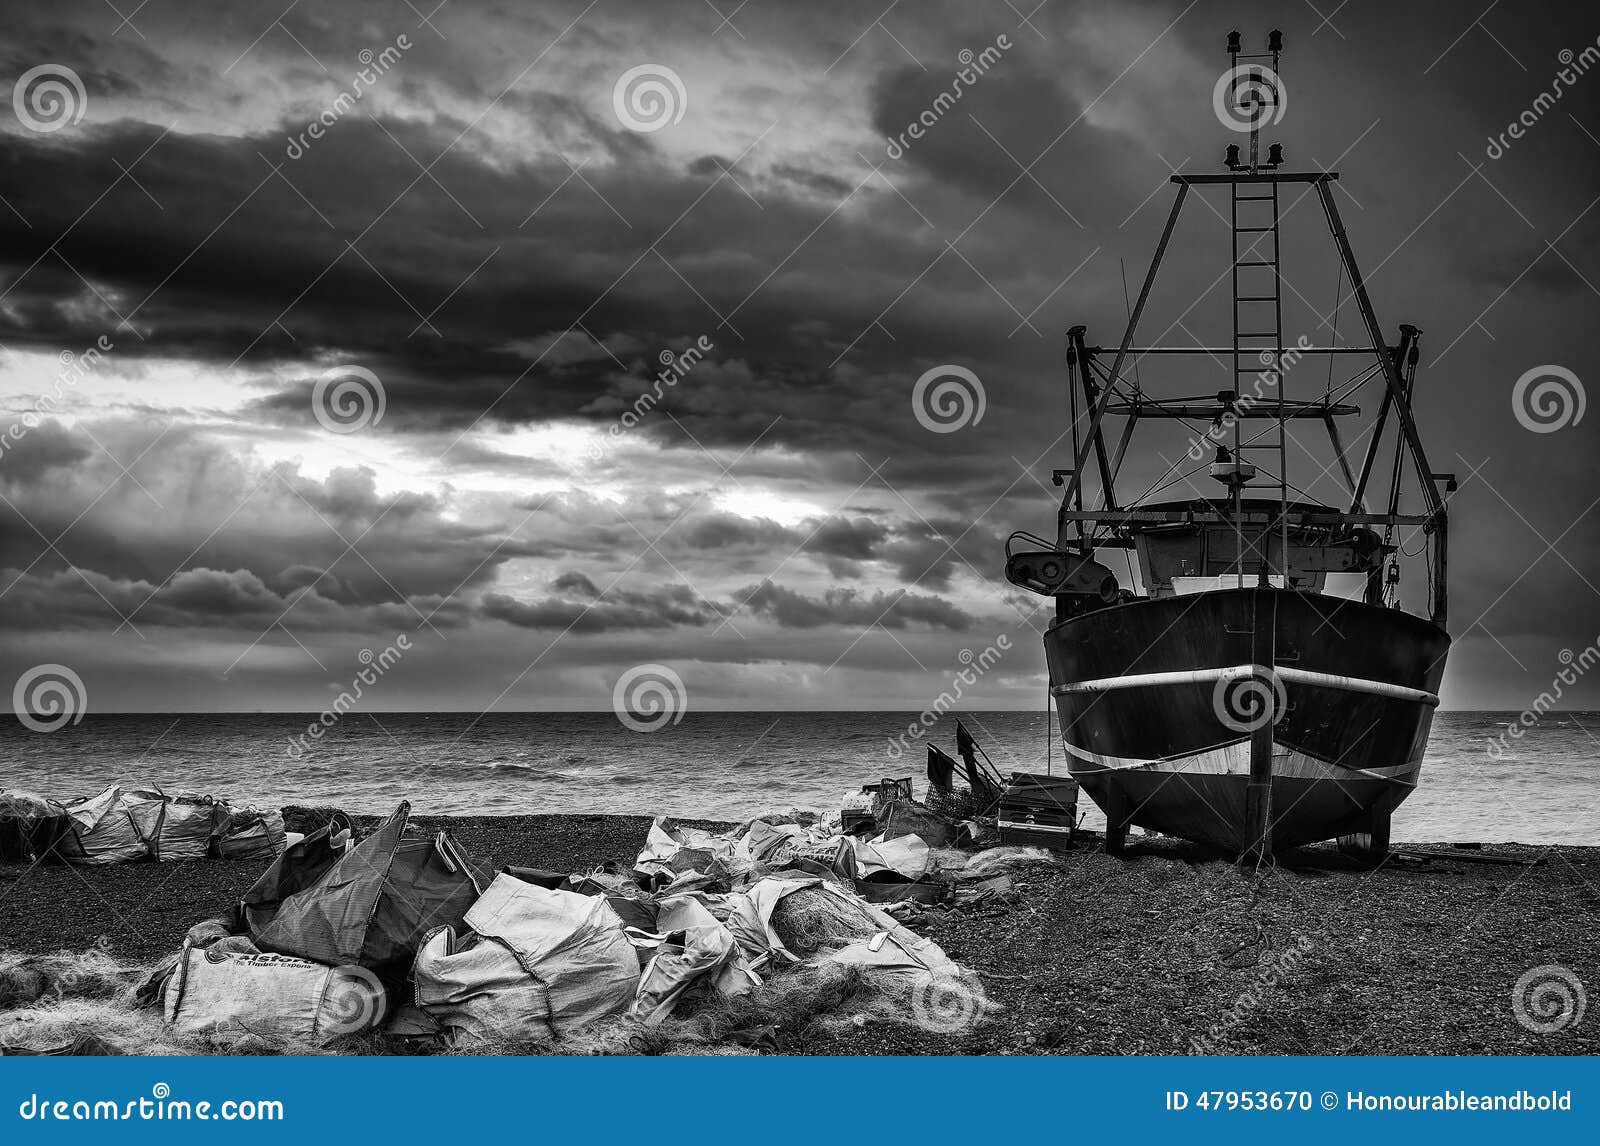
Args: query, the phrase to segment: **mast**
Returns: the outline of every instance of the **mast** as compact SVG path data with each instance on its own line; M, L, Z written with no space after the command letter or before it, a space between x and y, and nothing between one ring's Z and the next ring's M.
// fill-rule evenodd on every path
M1390 540L1396 527L1418 527L1431 537L1433 620L1442 626L1446 617L1446 508L1436 483L1454 489L1453 477L1429 469L1412 408L1419 331L1402 324L1397 347L1387 343L1332 194L1336 171L1287 170L1283 144L1261 145L1262 120L1275 121L1284 107L1278 70L1283 54L1283 35L1274 29L1263 52L1245 53L1238 32L1228 34L1228 93L1249 116L1230 125L1249 133L1248 153L1238 143L1226 146L1222 172L1172 174L1177 192L1121 339L1113 349L1090 343L1084 326L1074 326L1068 337L1069 389L1085 402L1082 418L1074 417L1072 468L1054 471L1056 483L1065 486L1058 519L1057 550L1087 560L1099 546L1127 547L1127 530L1141 522L1139 499L1123 500L1115 487L1134 431L1146 419L1224 419L1232 423L1210 471L1228 489L1222 517L1234 531L1231 582L1243 588L1247 561L1259 557L1257 584L1266 586L1275 575L1289 588L1294 530L1382 526ZM1228 187L1233 326L1227 347L1140 345L1137 331L1189 194ZM1366 337L1353 345L1310 346L1298 339L1291 359L1284 335L1281 224L1283 186L1304 185L1316 192ZM1347 511L1290 500L1288 422L1301 419L1321 421L1349 497ZM1158 355L1228 356L1233 374L1226 390L1196 397L1160 399L1132 385L1123 372L1140 358ZM1289 365L1308 356L1369 356L1372 363L1319 401L1291 399L1285 381ZM1355 473L1334 419L1361 413L1342 399L1377 375L1384 383L1372 441ZM1403 466L1384 473L1391 483L1383 493L1371 489L1380 438L1391 417L1396 423L1396 463L1408 455L1425 500L1422 514L1400 512ZM1246 510L1244 487L1258 478L1276 485L1273 512L1263 528L1259 497ZM1098 508L1086 506L1085 487L1092 464L1104 492ZM1108 418L1126 418L1114 443L1106 441ZM1197 510L1186 519L1198 523L1214 516ZM1368 495L1388 511L1367 512ZM1253 555L1246 522L1260 548ZM1266 423L1246 434L1245 421Z

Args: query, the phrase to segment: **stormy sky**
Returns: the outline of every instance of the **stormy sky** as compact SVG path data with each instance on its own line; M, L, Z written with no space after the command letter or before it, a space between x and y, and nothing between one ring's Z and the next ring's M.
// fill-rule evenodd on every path
M1339 170L1338 202L1388 338L1406 321L1424 331L1416 404L1434 470L1454 472L1450 707L1522 709L1600 630L1597 415L1575 418L1598 369L1594 335L1600 284L1600 27L1582 5L1437 3L809 2L766 0L384 0L280 4L62 0L8 6L0 159L0 595L5 682L49 662L83 679L90 711L315 710L403 633L412 646L367 702L378 709L601 709L633 665L670 665L696 708L923 708L970 658L1004 637L1012 644L971 704L1042 708L1044 603L1004 584L1002 542L1014 528L1051 534L1068 424L1062 336L1084 322L1091 343L1115 344L1170 204L1172 169L1215 171L1232 134L1212 107L1226 31L1285 31L1281 140L1293 168ZM1220 345L1228 340L1226 200L1188 206L1143 328L1151 342ZM1319 343L1364 341L1314 196L1285 196L1285 334ZM983 416L938 433L912 401L919 377L952 366L979 379ZM1124 497L1159 483L1189 437L1182 425L1135 440ZM1141 363L1140 385L1195 395L1227 388L1230 363ZM1297 429L1293 463L1308 495L1338 501L1337 472L1315 432ZM1291 396L1319 397L1350 371L1311 359L1291 378ZM1379 393L1365 387L1345 440L1365 445ZM1426 608L1420 563L1407 559L1404 604ZM1569 703L1600 708L1600 682L1585 680ZM1203 474L1160 497L1211 496ZM929 112L965 69L961 100Z

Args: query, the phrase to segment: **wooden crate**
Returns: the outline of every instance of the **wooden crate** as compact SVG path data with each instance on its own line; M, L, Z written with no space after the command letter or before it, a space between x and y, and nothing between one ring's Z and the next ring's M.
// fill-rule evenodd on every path
M998 819L1003 823L1018 825L1030 824L1051 827L1072 827L1076 822L1078 784L1072 778L1014 772L1002 792L998 804Z
M997 825L997 835L1000 843L1004 845L1040 847L1048 849L1065 850L1071 843L1074 831L1072 824L1057 825L1012 821L1001 819Z

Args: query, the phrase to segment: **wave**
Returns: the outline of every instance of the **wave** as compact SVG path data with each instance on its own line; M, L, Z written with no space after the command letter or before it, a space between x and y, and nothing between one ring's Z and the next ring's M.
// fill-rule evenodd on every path
M486 772L503 772L517 774L531 781L571 781L577 778L536 763L524 763L508 760L497 759L483 762L455 761L432 765L424 765L420 770L429 776L450 775L469 776Z

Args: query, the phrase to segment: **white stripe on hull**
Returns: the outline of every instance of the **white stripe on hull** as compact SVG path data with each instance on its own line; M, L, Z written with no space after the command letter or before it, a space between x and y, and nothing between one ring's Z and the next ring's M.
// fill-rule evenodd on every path
M1250 772L1250 745L1248 739L1196 753L1162 759L1125 758L1101 754L1064 742L1064 747L1073 760L1072 769L1079 772L1078 763L1094 765L1098 769L1117 771L1140 769L1154 772L1248 776ZM1274 777L1327 780L1356 779L1384 780L1415 785L1421 759L1401 764L1359 768L1336 765L1274 741L1272 771Z
M1135 674L1058 684L1051 687L1052 694L1058 696L1083 693L1099 693L1126 689L1221 682L1255 679L1269 682L1284 681L1298 684L1415 702L1437 708L1440 699L1436 694L1386 682L1283 666L1272 667L1247 664L1230 667Z

